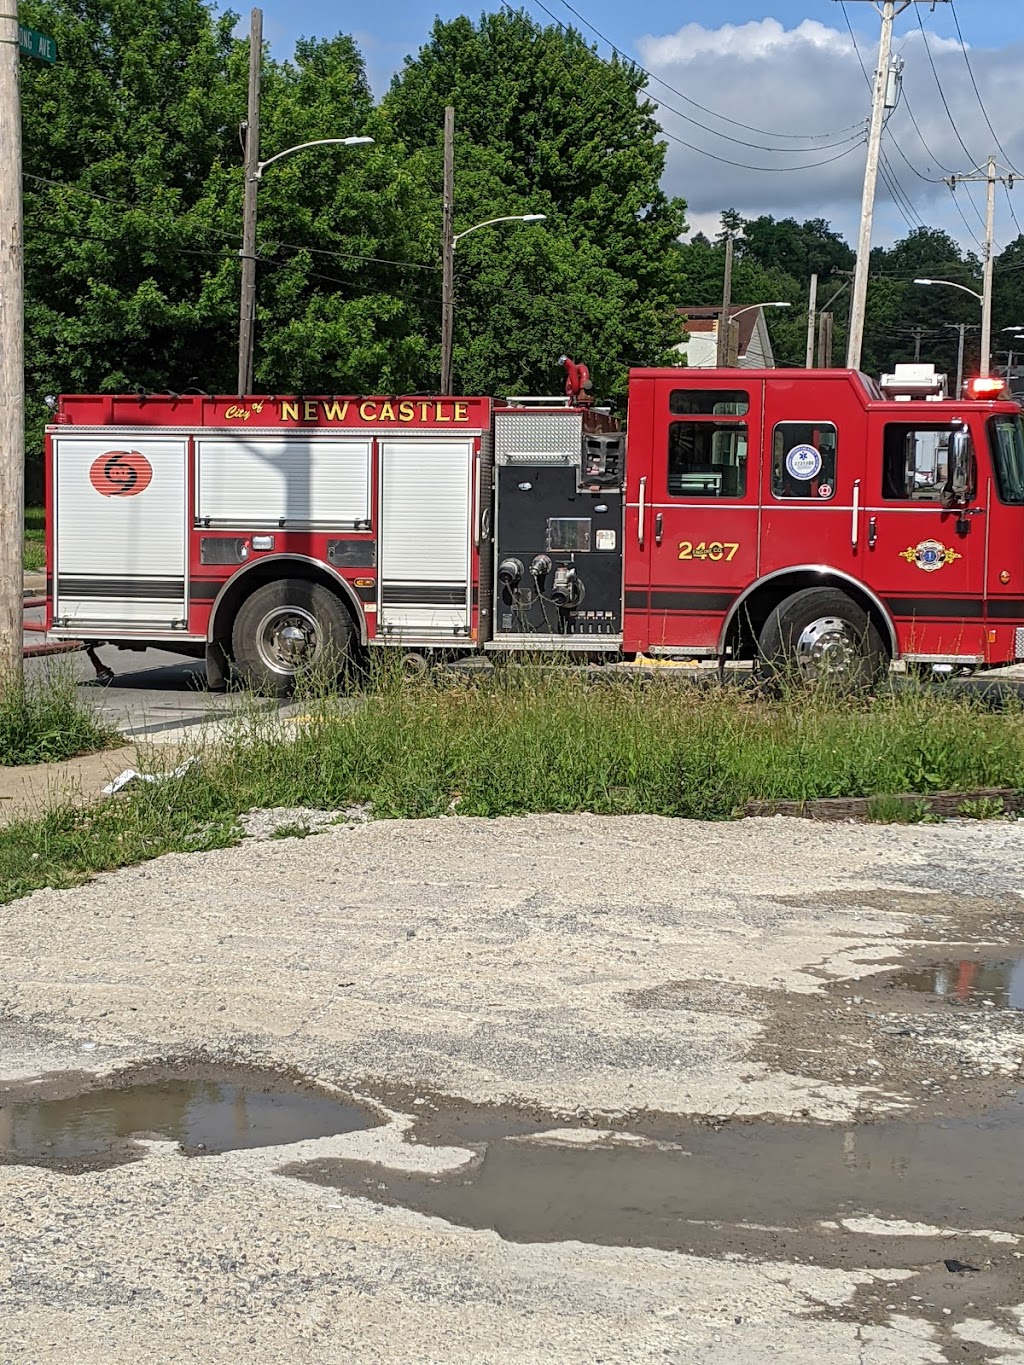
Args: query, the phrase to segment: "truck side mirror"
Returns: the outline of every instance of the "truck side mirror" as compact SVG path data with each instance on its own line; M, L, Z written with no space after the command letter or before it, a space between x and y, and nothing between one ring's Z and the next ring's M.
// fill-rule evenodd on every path
M951 505L964 505L973 497L975 481L975 461L970 431L966 424L962 424L953 431L950 441L948 478L945 490L946 501Z

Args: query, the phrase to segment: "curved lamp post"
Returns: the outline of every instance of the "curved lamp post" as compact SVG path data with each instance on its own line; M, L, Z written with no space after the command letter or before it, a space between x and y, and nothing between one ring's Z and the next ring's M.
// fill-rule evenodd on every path
M446 212L444 221L443 254L441 373L441 393L446 396L452 393L452 356L454 313L454 253L459 241L482 228L508 222L532 223L546 220L547 214L504 215L480 222L458 234L451 233L451 214Z
M941 286L950 287L968 293L977 300L982 310L982 351L979 368L982 378L990 373L990 316L986 306L986 298L982 293L954 281L919 278L913 281L914 285L927 286ZM958 372L956 390L956 397L960 396L963 380L964 329L962 325L959 330L958 361Z
M258 160L258 117L252 138L247 135L243 240L239 255L242 262L238 370L238 394L243 396L251 391L253 380L254 334L256 290L256 240L257 190L265 169L286 156L308 148L332 145L345 146L372 145L375 140L370 136L318 139L290 147L263 161Z
M734 311L730 311L728 318L724 320L728 335L727 335L726 358L728 368L728 362L732 354L732 328L738 317L744 313L755 309L774 308L791 308L791 303L784 301L773 301L744 306Z

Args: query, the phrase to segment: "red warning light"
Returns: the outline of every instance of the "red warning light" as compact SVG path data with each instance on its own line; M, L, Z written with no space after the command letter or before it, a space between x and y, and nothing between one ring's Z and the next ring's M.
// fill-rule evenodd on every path
M978 377L968 381L967 388L968 396L975 399L996 399L1004 395L1006 391L1005 381L999 377Z

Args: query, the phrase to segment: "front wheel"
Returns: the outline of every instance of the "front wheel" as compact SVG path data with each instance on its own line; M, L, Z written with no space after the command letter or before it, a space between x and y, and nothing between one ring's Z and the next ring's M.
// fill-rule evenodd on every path
M331 686L338 680L353 652L354 630L351 616L339 598L325 586L305 579L281 579L258 588L241 604L232 629L232 647L236 668L246 683L257 691L271 695L288 695L301 677L321 677Z
M758 637L759 658L770 675L776 677L789 675L807 683L830 682L848 690L874 686L886 672L889 659L883 640L872 618L846 594L834 588L816 588L795 592L772 610Z

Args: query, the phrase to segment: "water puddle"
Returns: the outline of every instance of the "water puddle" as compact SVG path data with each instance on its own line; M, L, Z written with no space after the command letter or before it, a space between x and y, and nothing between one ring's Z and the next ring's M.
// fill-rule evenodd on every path
M0 1092L0 1161L31 1164L95 1166L136 1159L142 1151L132 1140L138 1138L175 1141L185 1153L197 1155L286 1144L373 1127L379 1121L370 1111L325 1093L303 1088L275 1075L252 1071L197 1073L193 1067L189 1075L168 1075L69 1094L30 1098L22 1087L9 1099Z
M764 1121L726 1123L717 1129L677 1120L648 1141L629 1135L493 1136L478 1146L475 1162L443 1177L383 1168L363 1161L330 1159L292 1164L281 1172L384 1205L404 1208L521 1242L577 1241L602 1245L630 1245L695 1252L755 1250L759 1238L777 1247L786 1231L799 1230L804 1249L828 1259L828 1235L817 1231L824 1222L869 1216L940 1226L1003 1229L1024 1236L1024 1220L1017 1205L1006 1202L1006 1173L1024 1166L1024 1103L978 1118L904 1122L891 1121L839 1127Z
M889 976L886 981L887 986L928 994L964 1004L989 1002L997 1007L1024 1010L1024 955L1000 960L984 960L973 956L962 960L948 960L924 966L911 967Z

